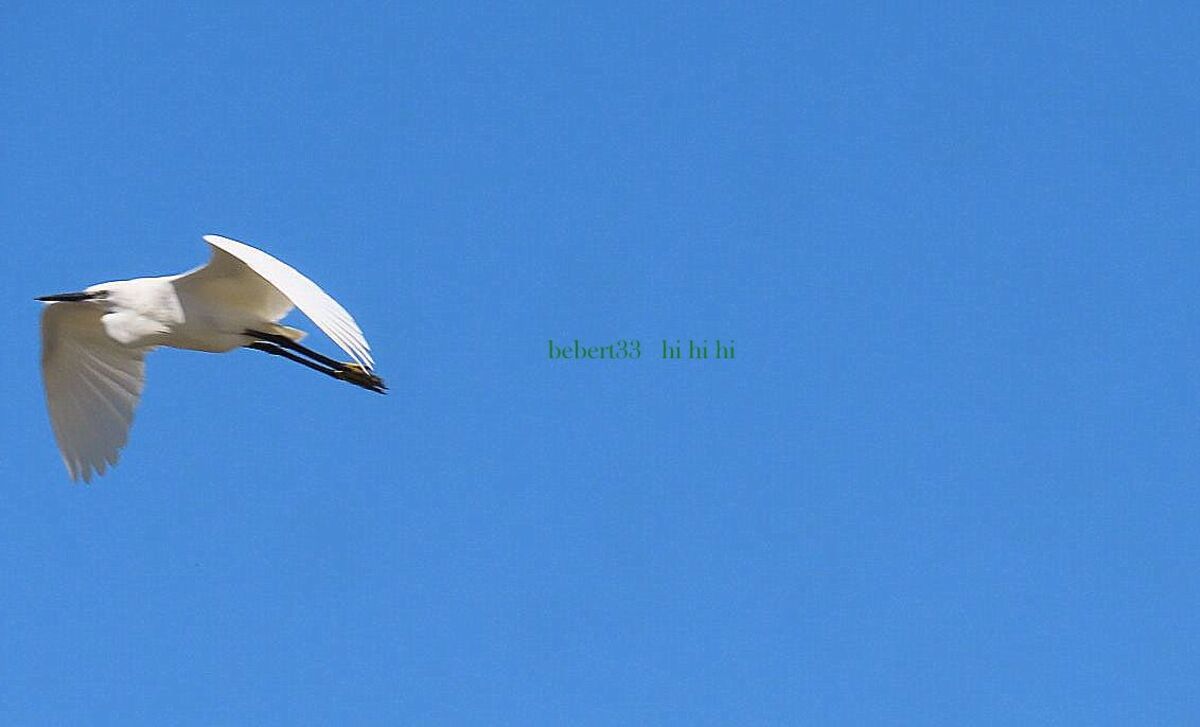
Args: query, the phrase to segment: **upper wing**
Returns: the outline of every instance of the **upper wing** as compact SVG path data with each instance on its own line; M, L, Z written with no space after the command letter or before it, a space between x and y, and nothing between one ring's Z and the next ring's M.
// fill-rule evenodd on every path
M368 371L374 368L369 346L356 322L346 310L313 282L290 266L262 251L240 242L217 235L205 235L203 239L213 248L213 256L208 264L179 278L175 284L187 285L220 286L220 298L249 307L270 320L282 318L295 305L341 348Z
M143 386L144 372L144 350L126 347L108 338L100 319L105 311L95 306L73 303L53 303L45 307L42 318L42 371L46 397L52 425L61 454L72 479L90 482L93 473L104 474L108 467L116 464L120 449L126 444L135 409Z
M292 310L295 305L283 293L240 259L211 243L212 254L208 263L180 276L173 281L177 288L190 291L202 298L223 302L228 306L246 311L265 320L278 320Z

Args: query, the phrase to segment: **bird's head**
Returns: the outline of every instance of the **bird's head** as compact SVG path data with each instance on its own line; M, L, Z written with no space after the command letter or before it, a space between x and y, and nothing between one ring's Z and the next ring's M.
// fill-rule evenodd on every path
M110 308L133 307L135 302L146 295L146 287L151 279L136 279L95 284L81 291L42 296L35 299L47 303L64 302L79 303L89 303Z
M81 291L41 297L37 299L49 304L68 303L93 307L109 313L124 310L150 315L157 318L181 318L182 314L168 278L139 278L96 284Z

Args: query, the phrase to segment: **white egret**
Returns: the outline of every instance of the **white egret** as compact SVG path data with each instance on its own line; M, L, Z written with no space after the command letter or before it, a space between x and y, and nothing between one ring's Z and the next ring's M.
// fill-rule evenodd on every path
M71 478L87 481L116 464L120 449L125 445L143 384L145 353L160 346L219 353L245 347L284 357L327 375L382 394L387 388L375 373L369 347L358 325L346 310L304 275L261 250L223 236L205 235L212 253L208 264L179 275L136 279L97 284L80 291L37 298L46 303L42 316L42 371L48 408L56 440ZM354 360L341 363L299 344L305 332L278 323L296 306Z

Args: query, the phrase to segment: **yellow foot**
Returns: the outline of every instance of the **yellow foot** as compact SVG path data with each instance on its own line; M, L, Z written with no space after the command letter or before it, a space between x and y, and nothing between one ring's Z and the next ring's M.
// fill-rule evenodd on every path
M369 372L361 365L351 362L342 362L343 368L335 373L336 377L359 386L381 393L385 392L387 387L381 378Z

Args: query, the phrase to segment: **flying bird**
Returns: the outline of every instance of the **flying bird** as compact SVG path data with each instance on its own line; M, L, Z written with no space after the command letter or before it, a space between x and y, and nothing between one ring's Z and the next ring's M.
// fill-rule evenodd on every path
M96 284L82 291L38 297L46 304L41 318L43 380L51 424L70 478L87 482L116 464L128 434L144 383L144 354L160 346L219 353L245 347L290 360L331 377L382 394L387 388L376 374L367 341L351 315L317 285L289 265L250 245L217 235L205 235L212 256L206 265L178 275L135 279ZM278 322L295 307L299 309L354 360L348 362L336 361L300 344L306 333Z

